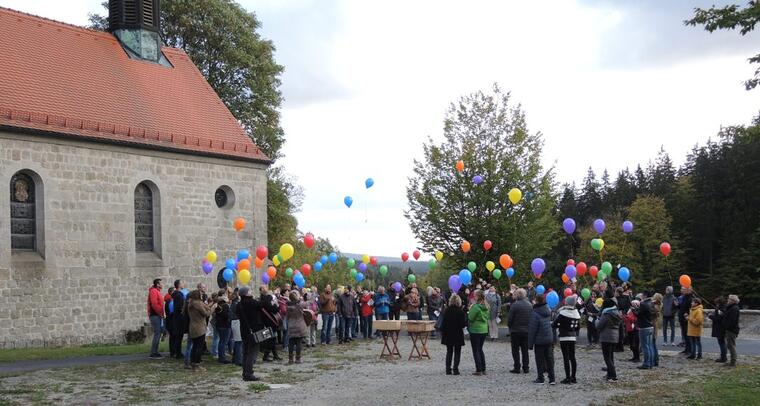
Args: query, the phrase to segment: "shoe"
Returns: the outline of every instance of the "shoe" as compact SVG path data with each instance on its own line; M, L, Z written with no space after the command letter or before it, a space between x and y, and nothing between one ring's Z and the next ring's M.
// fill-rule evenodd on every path
M243 381L251 382L260 381L260 378L259 378L255 376L250 376L252 377L243 377Z
M300 358L298 358L295 360L295 364L301 364L302 362Z
M515 374L519 374L522 372L518 369L513 369L508 371L511 373Z
M703 357L701 356L703 355L699 355L695 358L698 360L702 360Z
M577 381L575 377L572 377L571 379L571 383L573 384L577 384Z
M192 369L191 365L189 364L185 364L184 367L186 369Z
M149 358L152 359L162 359L163 357L162 355L158 353L153 353L155 354L150 354Z
M635 368L642 370L647 370L652 369L652 367L641 365Z
M555 380L550 380L549 383L549 385L556 385L556 384Z
M693 356L689 356L688 355L687 359L693 360L697 358Z
M535 384L545 384L545 383L544 379L537 379L532 382Z
M607 367L602 367L601 370L605 372L607 371Z
M635 363L641 362L640 358L632 358L627 361Z
M452 373L454 374L452 375L460 375L460 373L458 369L454 369Z
M229 364L233 363L231 361L226 359L221 359L223 360L219 360L217 361L221 364Z
M736 367L736 363L734 362L729 362L731 363L724 364L724 366L729 367Z
M720 359L716 359L715 362L718 363L723 363L727 362L727 360L725 359L718 358Z
M275 361L280 361L283 359L281 358L277 355L275 355L273 359Z
M569 378L566 378L559 382L562 384L571 384L572 382L573 381Z
M524 369L523 372L524 374L528 374L529 373L529 369Z
M451 375L452 373L452 371L450 370L446 370L446 375Z
M472 375L475 376L482 376L483 374L483 372L479 371L474 372Z
M607 383L616 383L618 382L617 378L608 378L607 381Z

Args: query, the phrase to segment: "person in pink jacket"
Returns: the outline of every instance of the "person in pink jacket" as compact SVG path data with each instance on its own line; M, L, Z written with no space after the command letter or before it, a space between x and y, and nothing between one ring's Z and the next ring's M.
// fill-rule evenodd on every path
M151 346L150 359L160 359L161 355L159 354L158 349L161 337L163 320L165 316L164 309L164 301L161 293L162 285L162 279L154 279L153 284L148 293L147 308L148 315L153 333L153 338Z

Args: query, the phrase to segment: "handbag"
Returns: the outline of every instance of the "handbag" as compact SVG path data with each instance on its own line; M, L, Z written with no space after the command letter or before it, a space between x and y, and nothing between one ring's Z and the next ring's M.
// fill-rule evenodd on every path
M255 343L259 344L272 338L273 336L272 330L269 328L265 328L260 330L253 333L253 338Z
M274 315L265 309L262 308L262 312L265 317L276 327L280 326L282 321L282 317L279 313L275 313Z

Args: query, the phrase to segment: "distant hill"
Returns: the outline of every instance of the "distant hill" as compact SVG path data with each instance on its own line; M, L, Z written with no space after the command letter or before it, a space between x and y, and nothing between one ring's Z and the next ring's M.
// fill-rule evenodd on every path
M428 262L424 261L416 261L411 258L405 264L400 258L388 257L377 257L379 265L386 265L392 274L398 273L411 269L415 275L422 276L428 272ZM352 258L360 261L363 255L364 254L342 253L342 255L348 258Z

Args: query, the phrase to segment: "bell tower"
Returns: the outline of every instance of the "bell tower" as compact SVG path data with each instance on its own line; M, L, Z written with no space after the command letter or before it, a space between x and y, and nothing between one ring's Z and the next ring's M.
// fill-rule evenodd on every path
M109 0L108 4L109 12L109 32L116 36L131 58L153 62L168 66L171 66L161 52L160 25L160 0Z

